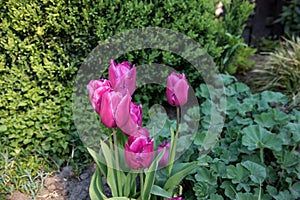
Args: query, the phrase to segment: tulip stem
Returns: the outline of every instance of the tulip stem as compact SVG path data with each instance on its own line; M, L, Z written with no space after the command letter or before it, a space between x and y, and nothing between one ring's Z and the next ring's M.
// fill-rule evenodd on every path
M168 160L169 165L167 169L168 175L167 177L169 178L171 175L172 170L174 161L175 161L175 157L176 151L177 141L179 133L179 127L180 113L180 109L178 106L176 109L177 113L176 128L175 134L173 130L171 130L171 143L170 152L170 156Z
M177 113L176 111L177 116L176 127L176 133L175 133L177 137L179 131L179 127L180 115L180 107L176 107L176 109Z
M115 129L113 129L113 136L114 144L115 158L115 162L116 166L115 166L117 171L116 171L118 187L118 192L120 196L122 196L122 192L121 179L119 171L120 170L119 167L120 166L119 161L118 151L117 142L117 134L116 136L117 130Z
M144 186L144 182L143 178L144 180L143 173L143 169L141 169L140 172L140 190L142 194L143 192Z

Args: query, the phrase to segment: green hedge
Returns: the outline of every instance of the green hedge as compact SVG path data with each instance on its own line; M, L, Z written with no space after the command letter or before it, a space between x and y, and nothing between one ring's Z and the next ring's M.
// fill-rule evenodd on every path
M216 19L214 15L215 6L211 0L198 1L194 0L184 1L135 1L71 0L64 1L56 0L31 0L27 1L11 0L6 1L0 0L0 19L1 23L0 38L0 132L1 143L10 147L10 155L13 156L23 149L30 150L49 156L59 165L66 161L72 154L72 147L75 147L75 156L80 157L83 150L81 146L72 120L71 97L74 77L81 63L91 50L100 42L120 32L138 27L155 26L163 27L184 33L197 41L205 48L222 70L226 72L226 66L234 55L236 45L242 43L241 35L243 28L243 24L253 7L248 1L234 0L230 3L225 3L227 13L225 18ZM175 67L185 66L183 61L176 57L176 62L169 62L173 55L144 50L139 52L132 52L124 57L137 64L156 62L163 64L174 63ZM147 52L146 56L143 52Z

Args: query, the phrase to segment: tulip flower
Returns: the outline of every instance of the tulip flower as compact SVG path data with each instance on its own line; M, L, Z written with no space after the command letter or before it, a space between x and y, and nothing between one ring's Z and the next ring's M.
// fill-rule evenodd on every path
M184 105L187 101L188 97L188 92L189 86L186 80L185 74L180 74L173 72L168 76L167 81L167 86L166 93L167 99L169 104L173 106L180 106Z
M183 200L183 198L181 197L176 197L172 198L167 199L169 200Z
M100 117L102 122L105 126L109 128L113 128L117 127L117 124L115 120L115 113L117 109L118 106L123 98L127 98L127 96L123 96L123 94L122 93L111 90L103 94L102 99L100 113Z
M116 111L115 116L116 121L117 125L125 134L129 135L137 130L142 124L142 105L138 105L132 102L131 101L131 97L128 91L127 93L119 104Z
M128 90L131 96L133 94L136 88L136 68L134 64L132 67L131 67L129 62L123 62L117 65L114 61L115 60L111 60L110 65L109 71L108 73L109 79L114 90L117 91L121 91Z
M109 80L101 79L99 80L91 80L87 86L88 92L89 90L89 95L90 101L95 111L99 114L100 114L101 103L103 94L108 91L113 89L112 88Z
M168 163L169 153L170 148L170 144L169 142L165 142L165 141L159 146L158 147L157 152L157 156L165 147L166 149L163 156L159 162L159 166L161 167L165 167Z
M144 169L150 166L150 163L151 165L154 154L154 140L145 135L149 134L148 130L146 128L142 128L133 134L129 136L128 141L125 145L125 152L124 150L125 158L126 162L130 168L138 170L139 169Z

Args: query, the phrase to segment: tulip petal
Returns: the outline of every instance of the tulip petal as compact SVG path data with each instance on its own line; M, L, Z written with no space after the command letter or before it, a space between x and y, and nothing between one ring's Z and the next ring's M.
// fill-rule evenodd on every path
M108 72L108 76L112 86L113 88L116 84L117 78L118 78L116 72L116 64L114 60L111 60L110 63L109 71Z
M111 84L115 91L120 91L118 92L129 90L130 95L132 95L134 92L136 88L136 68L134 64L131 68L129 61L122 62L122 63L117 65L113 60L110 61L110 66L108 76L109 74L109 79L111 82Z
M122 94L118 92L112 91L105 93L102 98L100 114L101 120L102 122L105 126L110 128L117 127L117 125L115 121L115 111L117 106L121 100L122 98Z
M110 81L109 81L105 79L102 79L98 80L91 80L87 86L87 88L89 92L90 101L95 111L99 114L100 114L101 104L103 94L108 91L112 90Z
M166 95L168 101L170 105L175 106L181 106L187 102L188 96L188 88L189 88L188 84L186 80L185 74L180 74L173 72L168 76L167 80L167 84Z
M121 101L117 107L115 114L115 117L117 125L124 133L129 135L134 132L138 129L138 124L131 118L130 111L131 98L129 94L127 94Z
M180 105L182 105L186 103L188 99L188 91L189 87L186 81L182 79L181 80L180 79L174 87L175 95L175 96L178 101Z
M128 166L134 169L139 169L144 168L142 169L149 167L152 162L154 154L154 140L141 134L136 134L129 136L128 142L125 145L125 150L124 155L125 153L125 159ZM143 132L148 132L145 127L145 129L143 129Z

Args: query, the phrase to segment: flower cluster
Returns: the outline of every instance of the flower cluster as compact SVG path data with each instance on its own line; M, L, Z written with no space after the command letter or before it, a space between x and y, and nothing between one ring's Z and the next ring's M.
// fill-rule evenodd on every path
M131 168L137 170L149 168L155 156L154 149L154 140L150 138L150 135L148 129L142 126L142 106L132 102L132 96L136 88L136 69L135 65L131 66L129 62L123 62L117 65L114 60L111 60L108 75L108 79L91 80L87 86L89 93L90 101L96 113L99 114L102 124L109 128L120 128L124 134L128 136L128 140L124 148L124 155L127 165ZM188 99L188 89L189 87L184 74L173 73L168 76L166 92L167 99L170 105L179 107L186 103ZM157 148L157 156L165 149L164 153L158 164L160 167L164 167L168 165L169 157L170 143L165 141ZM172 199L180 199L180 197Z

